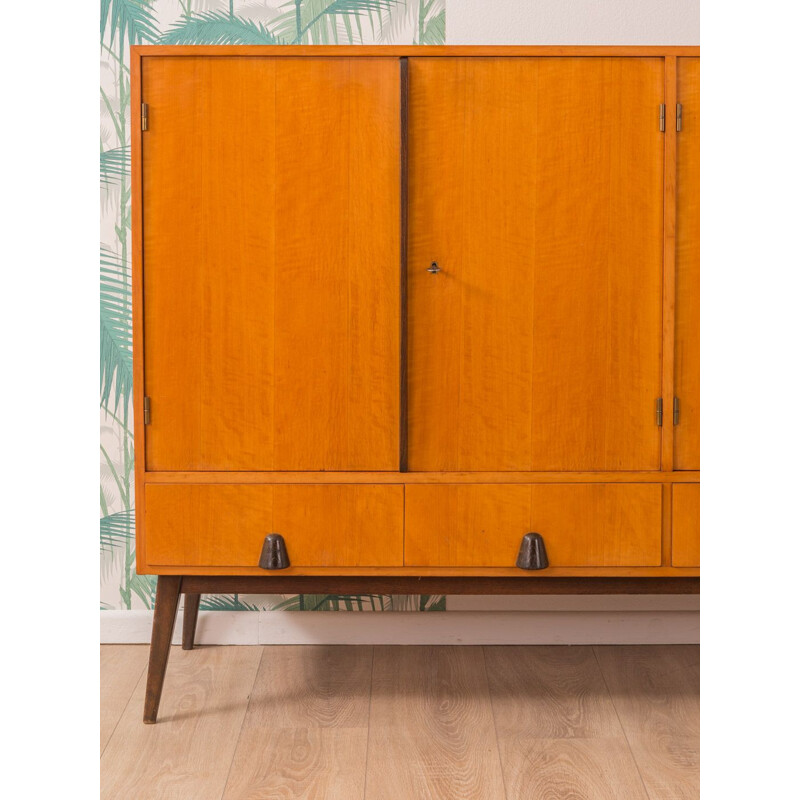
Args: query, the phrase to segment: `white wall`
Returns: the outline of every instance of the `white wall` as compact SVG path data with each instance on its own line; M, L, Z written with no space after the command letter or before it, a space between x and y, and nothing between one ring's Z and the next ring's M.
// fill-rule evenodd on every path
M700 25L699 0L447 0L447 44L519 45L528 44L605 45L699 45Z

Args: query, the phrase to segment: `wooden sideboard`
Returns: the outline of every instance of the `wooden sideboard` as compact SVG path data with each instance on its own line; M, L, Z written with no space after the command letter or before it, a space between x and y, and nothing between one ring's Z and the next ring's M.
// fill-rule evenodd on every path
M178 600L185 593L184 644L192 647L200 593L219 591L567 592L696 591L699 585L699 49L688 47L139 47L131 49L137 570L159 576L144 721L155 722Z

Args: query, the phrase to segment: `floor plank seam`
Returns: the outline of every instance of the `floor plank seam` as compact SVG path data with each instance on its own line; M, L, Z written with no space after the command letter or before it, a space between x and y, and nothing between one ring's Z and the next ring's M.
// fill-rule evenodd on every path
M366 800L367 792L366 793L369 770L370 736L371 732L372 704L374 678L375 652L374 644L371 649L370 687L367 721L367 734L365 759L364 782L362 796L363 800Z
M484 670L486 678L490 703L490 707L496 744L503 790L503 796L508 800L510 800L507 789L505 776L506 766L503 760L500 739L497 729L497 719L495 714L493 694L491 688L489 677L488 667L486 663L486 653L485 646L481 645L481 649L483 658Z
M125 712L129 706L147 668L147 663L143 664L142 670L136 681L133 684L128 700L122 707L120 714L118 716L113 729L109 735L103 748L100 754L100 759L102 759L106 749L107 749L115 734L120 722L123 717Z
M645 796L649 799L651 797L647 786L643 778L639 764L635 754L630 744L626 730L623 724L612 693L611 692L601 664L597 654L595 645L591 645L592 651L609 698L613 708L625 741L629 753L636 767L637 774L639 777Z
M223 800L225 795L235 761L241 738L249 710L258 676L259 675L266 648L265 646L261 646L261 655L257 666L253 676L253 682L248 697L247 705L240 726L235 746L232 751L231 759L225 782L223 785L219 800Z

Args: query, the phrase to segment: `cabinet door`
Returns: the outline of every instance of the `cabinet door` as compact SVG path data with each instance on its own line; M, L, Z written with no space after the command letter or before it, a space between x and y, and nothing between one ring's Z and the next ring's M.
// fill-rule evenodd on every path
M409 60L409 467L413 470L588 470L659 469L660 449L654 406L660 394L663 200L663 138L657 120L664 93L663 60L630 58L414 58ZM426 271L435 260L441 272Z
M679 470L696 470L700 468L699 404L700 400L700 170L700 60L696 58L678 58L677 63L677 98L682 107L681 131L677 133L677 204L676 227L675 394L680 404L680 420L674 431L674 467Z
M143 221L145 394L151 397L152 422L146 430L148 470L394 470L399 464L400 216L400 152L399 64L396 59L180 57L143 58L143 100L149 105L149 128L143 135Z

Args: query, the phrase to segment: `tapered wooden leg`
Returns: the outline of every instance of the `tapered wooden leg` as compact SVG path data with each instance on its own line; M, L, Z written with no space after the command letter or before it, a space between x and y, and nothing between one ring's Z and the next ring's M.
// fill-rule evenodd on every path
M193 649L196 631L199 607L201 596L200 594L184 594L184 601L183 629L182 640L182 649L187 650Z
M156 721L170 649L180 595L181 576L171 576L164 575L158 576L148 671L143 719L146 724L154 724Z

